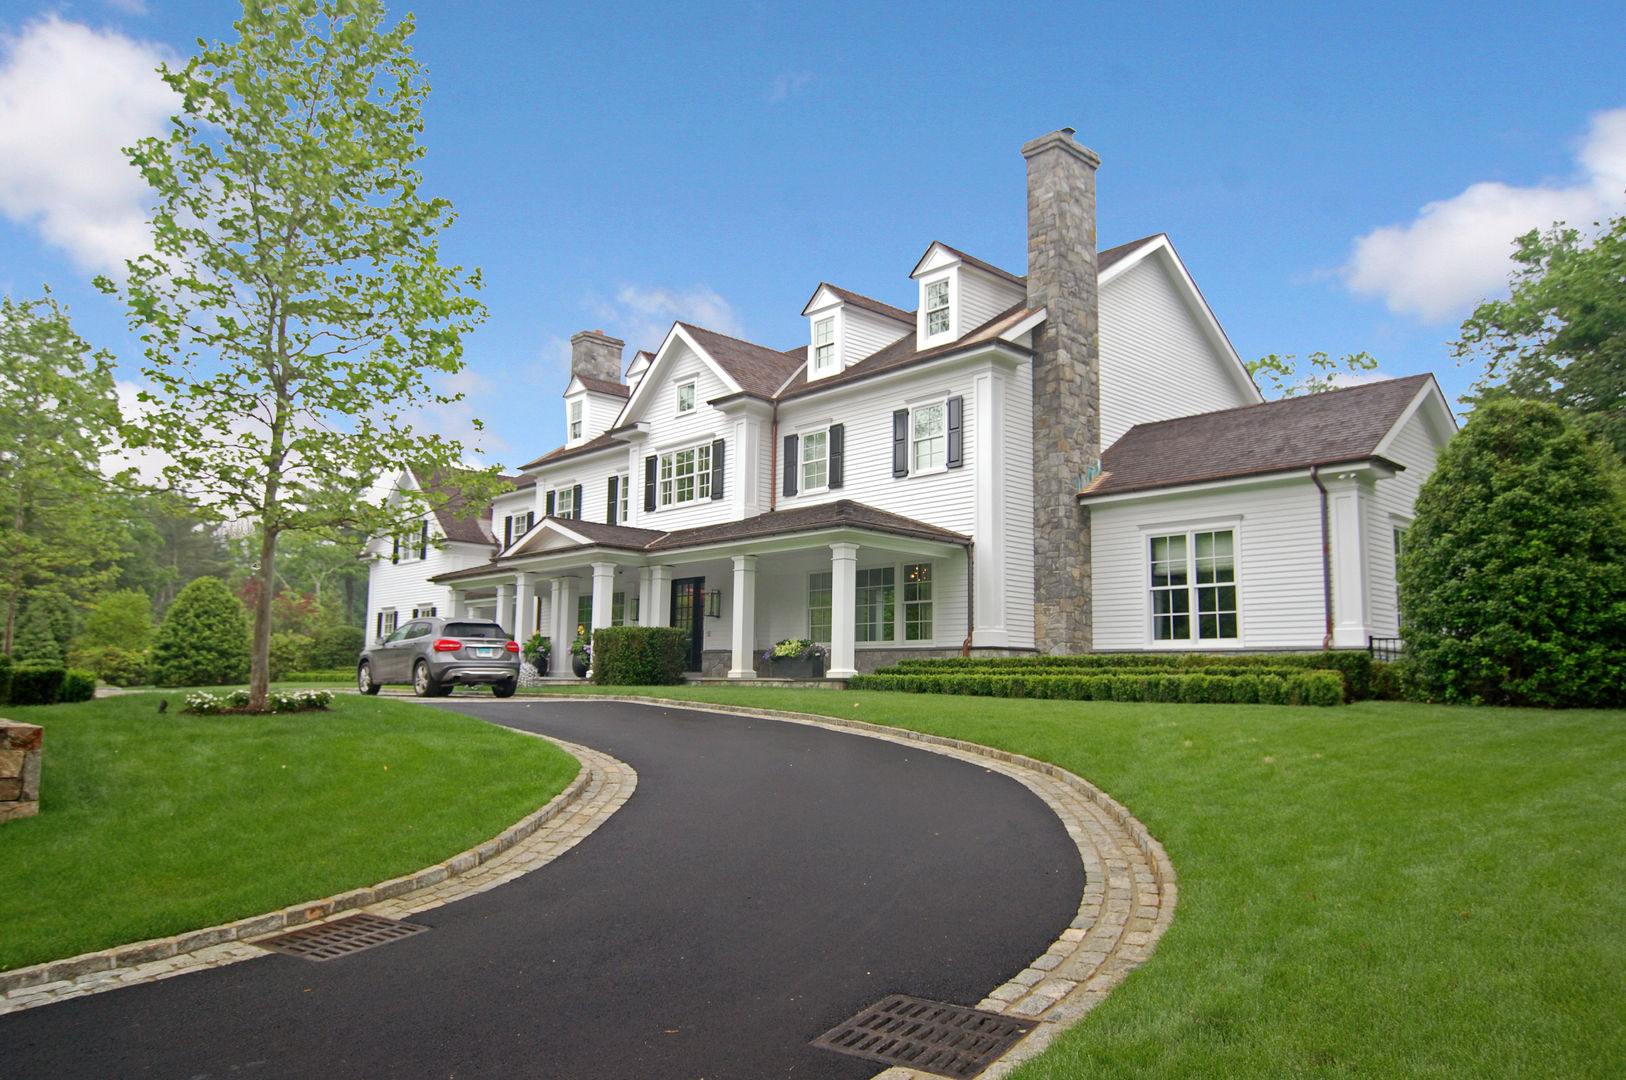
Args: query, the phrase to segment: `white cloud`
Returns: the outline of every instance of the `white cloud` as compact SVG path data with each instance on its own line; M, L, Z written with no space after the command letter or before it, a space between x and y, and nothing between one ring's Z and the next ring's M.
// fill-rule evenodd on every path
M465 450L464 464L474 468L486 467L477 461L481 455L498 455L513 448L482 423L481 406L495 400L499 390L486 376L466 366L460 373L435 381L440 393L463 395L462 399L448 404L430 404L403 411L398 426L410 427L418 434L433 434L459 441Z
M25 26L19 35L0 37L0 210L17 223L36 229L45 241L65 251L85 271L121 271L125 260L149 247L146 212L150 190L120 151L142 137L160 134L179 101L154 71L168 53L161 47L51 16Z
M1625 108L1596 114L1577 156L1578 174L1572 183L1517 187L1495 182L1476 183L1454 198L1428 203L1410 224L1385 226L1357 239L1350 259L1343 269L1348 286L1359 295L1383 299L1391 311L1435 322L1459 319L1477 300L1504 292L1510 273L1514 237L1561 220L1585 232L1592 222L1619 212L1626 203L1626 112Z
M682 321L732 337L744 337L744 326L728 301L704 284L683 290L662 286L622 285L612 302L591 294L582 303L593 322L592 327L627 342L623 357L623 369L638 350L657 350L675 321ZM568 337L556 335L543 343L528 371L529 378L542 386L561 389L569 377L571 349Z
M147 15L148 9L145 0L103 0L106 5L122 13L132 15Z
M810 71L787 71L776 75L771 86L767 99L769 103L779 103L787 100L813 80L814 74Z

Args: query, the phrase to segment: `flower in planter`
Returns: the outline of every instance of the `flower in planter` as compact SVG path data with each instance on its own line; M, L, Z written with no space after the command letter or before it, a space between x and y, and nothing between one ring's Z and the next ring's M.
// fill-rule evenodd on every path
M590 662L591 656L591 642L587 635L586 626L578 625L576 637L571 646L571 652L574 659Z
M815 656L822 657L828 655L825 647L809 639L783 639L765 651L762 658L770 662L777 659L788 660L805 660Z

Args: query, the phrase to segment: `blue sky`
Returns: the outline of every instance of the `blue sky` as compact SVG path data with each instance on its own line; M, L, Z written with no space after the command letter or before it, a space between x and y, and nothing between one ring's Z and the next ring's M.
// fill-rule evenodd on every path
M1447 345L1475 299L1503 287L1512 235L1561 216L1583 226L1626 205L1626 77L1619 64L1626 6L1597 4L1214 5L1140 4L554 4L429 0L390 11L416 14L415 48L431 83L424 136L428 188L450 199L461 217L443 243L447 258L482 269L490 318L467 343L466 402L424 420L463 438L474 415L485 419L488 457L511 467L561 443L566 341L575 330L599 328L650 349L676 317L783 349L806 343L801 308L821 279L912 309L910 268L935 239L1019 273L1025 271L1024 141L1065 125L1098 154L1101 246L1167 232L1241 354L1371 351L1388 375L1434 371L1454 398L1474 374L1453 365ZM143 196L113 151L156 128L168 109L149 67L156 57L184 58L196 38L230 38L235 3L158 0L0 1L0 292L33 297L45 282L70 305L79 332L118 355L121 380L139 381L140 358L118 307L89 285L137 236Z

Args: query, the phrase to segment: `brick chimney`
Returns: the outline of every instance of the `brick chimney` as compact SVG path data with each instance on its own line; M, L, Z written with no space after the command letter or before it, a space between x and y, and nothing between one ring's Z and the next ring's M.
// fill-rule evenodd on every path
M1048 316L1035 335L1033 360L1035 525L1035 632L1040 655L1088 651L1092 641L1090 540L1088 512L1075 500L1086 468L1100 457L1096 204L1095 174L1101 159L1073 139L1074 129L1064 128L1023 145L1028 181L1028 308L1045 308Z
M570 340L572 352L571 363L572 375L589 377L616 383L622 382L622 356L625 342L609 336L598 330L577 332Z

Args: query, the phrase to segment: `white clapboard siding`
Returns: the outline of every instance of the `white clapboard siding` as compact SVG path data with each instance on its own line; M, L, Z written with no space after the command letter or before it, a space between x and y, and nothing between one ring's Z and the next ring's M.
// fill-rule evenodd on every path
M1026 298L1026 290L1006 280L962 263L958 273L959 301L961 308L958 331L963 336Z
M1031 365L1023 364L1006 380L1003 488L991 494L1005 514L1003 552L978 544L977 559L1003 559L1005 566L1005 624L1010 648L1031 648L1034 644L1034 520L1035 506L1032 452L1033 441Z
M485 545L445 542L442 547L430 546L425 559L417 559L417 547L403 548L401 562L391 563L389 541L385 540L382 557L373 559L369 566L369 601L366 629L369 641L376 635L378 612L394 610L401 623L409 620L414 609L434 606L440 615L450 615L451 589L428 580L434 576L484 564L490 559L493 549ZM431 524L431 537L441 536L438 525Z
M912 324L900 323L851 304L842 304L840 339L843 366L850 366L898 340L913 329Z
M1407 419L1389 448L1389 457L1404 469L1392 477L1377 481L1372 508L1367 516L1368 540L1370 623L1373 636L1390 637L1399 635L1395 573L1394 529L1407 527L1413 518L1415 501L1422 484L1433 471L1438 449L1421 415L1415 414Z

